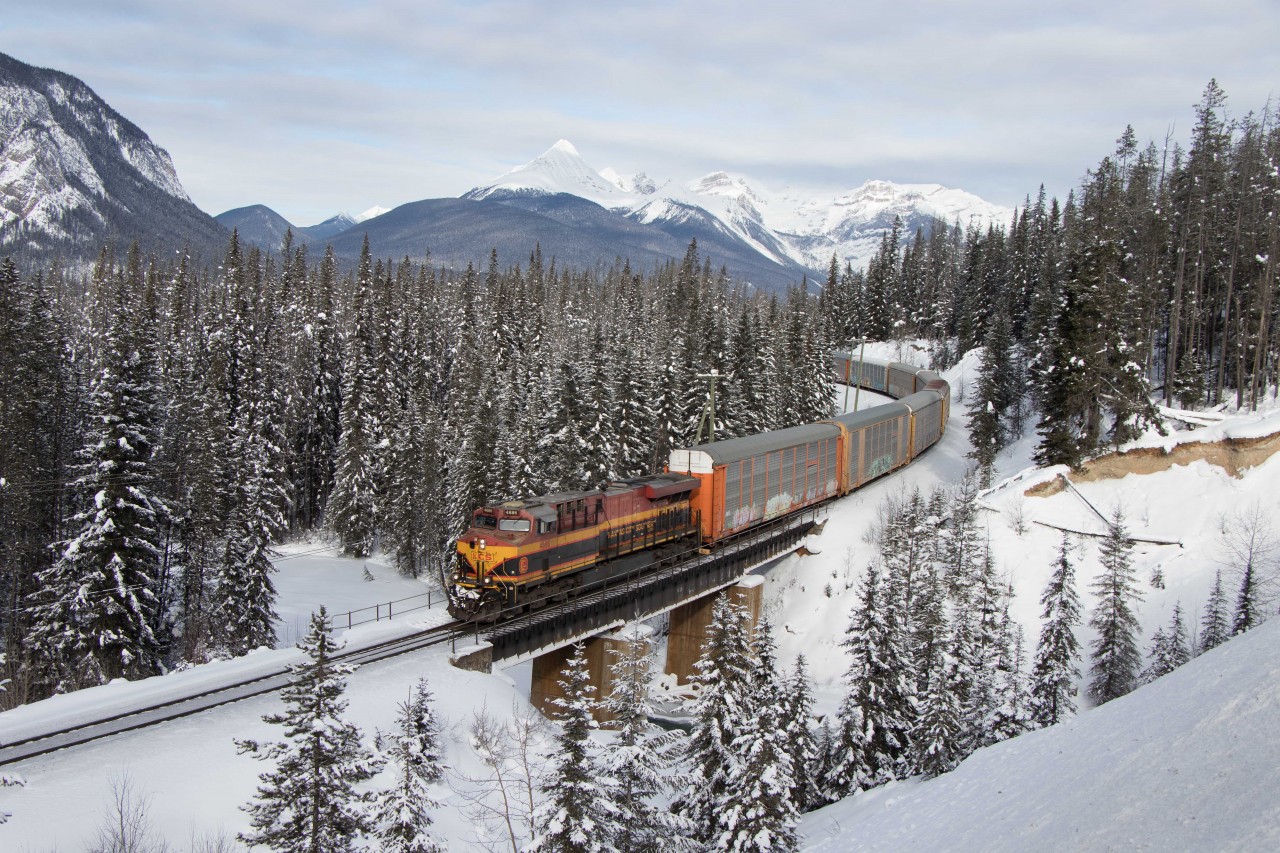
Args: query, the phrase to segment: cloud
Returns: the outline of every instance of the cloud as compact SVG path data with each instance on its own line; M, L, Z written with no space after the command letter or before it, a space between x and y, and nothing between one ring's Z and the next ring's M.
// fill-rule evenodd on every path
M958 186L999 203L1015 204L1042 183L1062 196L1132 122L1140 138L1163 138L1170 124L1189 130L1192 108L1210 77L1217 77L1237 111L1262 108L1274 87L1280 8L1268 0L1222 0L1210 12L1193 0L1077 3L1062 11L1024 2L863 4L728 2L418 2L387 0L358 5L332 0L190 4L142 0L109 3L50 0L8 13L0 24L0 49L22 60L75 74L170 151L192 198L210 212L265 202L299 224L314 223L335 212L459 193L535 156L560 137L570 138L593 164L683 181L720 168L747 173L765 182L850 187L872 177Z

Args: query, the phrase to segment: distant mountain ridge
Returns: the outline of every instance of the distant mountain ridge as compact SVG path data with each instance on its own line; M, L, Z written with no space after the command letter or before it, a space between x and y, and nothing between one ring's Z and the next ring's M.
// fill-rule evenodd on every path
M52 257L93 258L106 242L128 243L137 240L146 250L189 248L199 252L225 248L226 232L190 201L175 172L170 156L141 130L110 107L83 82L62 72L27 65L0 53L0 254L11 254L35 264Z
M833 255L862 269L879 244L881 235L900 216L906 234L931 225L935 219L965 227L1008 223L1013 211L987 202L969 193L932 184L901 185L875 179L847 192L807 191L786 187L773 191L749 178L720 170L683 185L656 182L645 173L626 179L610 168L598 172L586 164L572 143L562 139L536 159L507 173L491 184L471 190L464 198L522 198L538 194L566 193L585 198L636 221L662 227L706 216L769 260L824 274Z
M496 248L503 263L520 262L538 244L545 256L582 269L624 258L640 269L682 257L691 240L697 240L701 255L736 278L769 290L779 290L804 279L823 282L832 255L862 269L898 218L906 235L937 221L982 227L1008 221L1012 212L965 192L936 185L902 185L873 180L845 193L807 193L787 188L774 192L742 176L717 171L685 185L656 182L643 172L629 179L609 169L595 171L568 140L560 140L539 157L456 199L433 199L404 205L329 238L341 257L358 252L366 233L375 254L432 258L445 263L480 263ZM278 245L282 231L266 232L267 245ZM240 232L251 241L259 232ZM309 229L294 228L296 234L308 235ZM501 208L523 211L524 217Z
M878 246L882 234L900 217L908 234L937 220L969 226L1008 222L1011 212L964 192L935 185L899 185L877 180L840 193L768 188L742 175L718 171L684 184L656 180L643 173L628 177L591 167L572 144L562 139L537 158L456 199L428 199L389 210L375 206L356 216L341 213L313 227L297 227L263 204L248 205L211 217L194 206L182 186L168 154L73 76L27 65L0 53L0 254L13 254L29 263L44 263L53 257L91 259L106 242L140 242L146 250L188 248L217 260L234 228L244 241L274 252L291 228L298 242L332 245L340 258L354 259L367 233L375 255L433 260L445 264L484 263L495 249L504 265L523 262L538 245L544 257L572 267L590 268L625 260L642 270L682 259L692 239L713 267L765 290L780 290L806 279L822 282L832 256L861 269Z

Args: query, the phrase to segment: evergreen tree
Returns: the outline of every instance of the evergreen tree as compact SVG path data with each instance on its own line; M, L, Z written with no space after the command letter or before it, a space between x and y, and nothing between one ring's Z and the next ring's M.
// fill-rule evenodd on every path
M1097 705L1127 694L1136 686L1142 658L1137 642L1138 623L1133 607L1141 598L1131 564L1132 541L1127 535L1122 512L1117 509L1108 526L1108 534L1100 548L1101 572L1090 587L1099 600L1089 624L1098 633L1092 647L1092 667L1089 694Z
M1076 682L1080 675L1077 663L1080 657L1079 645L1074 632L1081 619L1081 608L1078 594L1075 588L1074 568L1070 562L1068 541L1064 533L1053 574L1040 599L1042 607L1042 625L1031 677L1031 716L1036 725L1043 727L1056 724L1075 711L1074 697L1077 693Z
M1155 632L1149 654L1150 662L1142 674L1142 681L1146 683L1157 679L1187 662L1192 657L1189 640L1180 604L1176 602L1168 628L1160 627Z
M342 403L340 416L341 434L338 445L333 488L327 511L327 522L341 540L343 552L349 556L366 557L372 552L376 538L379 491L378 462L379 429L374 414L379 392L376 360L373 295L373 273L366 235L357 273L353 328L348 339L343 372Z
M790 758L793 776L791 799L798 811L804 812L822 805L821 782L821 766L823 754L813 729L813 696L804 655L799 655L792 674L783 692L781 721Z
M137 678L157 673L163 639L156 632L162 621L157 593L161 563L160 528L166 508L158 496L151 466L154 441L158 428L156 369L153 337L135 303L126 276L116 274L106 308L109 320L99 348L99 359L89 399L89 426L86 444L81 451L81 473L74 485L81 509L72 519L77 534L60 546L60 560L40 575L40 589L34 594L29 646L51 677L53 689L61 691L100 684L118 677Z
M291 667L292 682L280 692L286 711L263 716L264 722L284 726L284 742L261 743L253 740L237 740L238 751L275 764L261 775L256 800L243 808L250 814L252 831L238 835L238 840L250 845L263 845L281 853L339 852L356 850L358 835L374 830L367 808L373 794L356 792L355 786L374 777L379 767L362 743L358 728L341 717L348 704L343 696L352 667L332 660L339 648L331 641L326 613L323 607L312 617L309 631L298 644L310 660Z
M1221 569L1215 573L1215 580L1205 607L1201 622L1198 653L1203 653L1225 642L1231 635L1231 624L1228 612L1228 604L1222 583Z
M909 659L901 633L901 608L885 594L880 567L872 563L864 580L861 599L843 643L850 651L852 659L845 678L849 688L839 710L840 730L837 746L838 754L826 783L831 794L838 797L904 777L910 744L909 729L916 715Z
M649 697L648 685L651 651L647 639L633 635L624 652L617 655L611 666L613 690L603 705L614 715L613 725L618 729L617 739L601 758L601 770L613 781L607 792L615 811L615 834L611 842L618 853L657 853L678 848L691 826L655 805L655 799L671 785L667 773L671 763L669 752L677 744L678 732L660 732L649 720L653 711Z
M578 644L569 660L561 684L563 695L554 702L562 711L554 769L541 791L548 796L535 812L534 821L537 832L527 850L553 853L581 853L613 850L610 839L616 832L614 807L590 754L589 732L594 727L592 691L584 647Z
M918 715L911 730L911 770L928 778L933 778L954 768L963 757L961 742L961 711L955 687L956 677L956 660L939 644L930 649L926 685L920 698Z
M693 837L703 844L711 844L728 828L724 822L727 798L735 777L743 769L733 743L745 730L750 712L752 680L746 610L722 593L715 601L702 656L696 665L699 691L694 707L695 724L685 749L685 761L689 767L688 784L675 803L676 812L691 822Z
M440 808L429 787L440 782L446 769L441 760L440 727L431 705L431 695L424 678L416 686L410 700L401 704L396 731L386 738L386 752L391 758L396 775L394 786L379 793L372 817L383 853L444 853L446 848L431 832L431 811Z

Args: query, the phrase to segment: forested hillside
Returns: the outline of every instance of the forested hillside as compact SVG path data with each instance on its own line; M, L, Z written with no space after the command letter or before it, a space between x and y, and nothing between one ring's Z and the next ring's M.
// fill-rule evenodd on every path
M15 702L271 644L273 591L266 551L272 542L325 527L338 535L347 554L388 551L405 574L443 577L451 540L475 506L498 498L593 486L660 468L670 446L692 443L707 388L696 374L715 369L730 377L719 388L720 435L754 432L815 420L828 412L827 346L814 319L816 304L799 289L784 300L743 297L690 246L685 261L642 275L622 265L601 276L558 268L535 249L524 267L456 270L372 259L366 249L354 274L340 275L331 253L317 261L287 241L278 256L243 250L233 235L222 267L209 271L142 257L135 247L121 260L105 249L88 282L58 274L24 279L9 262L0 271L3 407L3 569L5 644L12 683L4 699Z

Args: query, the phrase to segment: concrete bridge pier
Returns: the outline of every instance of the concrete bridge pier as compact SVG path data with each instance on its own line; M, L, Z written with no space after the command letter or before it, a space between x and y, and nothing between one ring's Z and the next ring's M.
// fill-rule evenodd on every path
M609 633L592 638L584 643L591 685L596 689L592 695L597 705L593 715L598 723L606 727L615 719L615 715L599 705L612 695L616 676L615 665L621 661L634 661L639 666L646 666L652 641L652 629L639 624L625 626ZM546 717L555 718L561 716L561 708L555 703L565 695L560 684L574 651L574 646L566 646L540 655L533 660L530 694L531 703Z
M688 684L696 673L694 666L701 656L716 599L722 595L728 595L732 601L746 608L749 614L749 624L752 632L759 621L762 610L764 577L750 574L732 586L679 606L671 611L665 671L676 676L678 684Z

